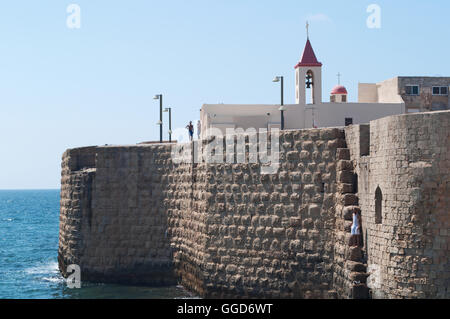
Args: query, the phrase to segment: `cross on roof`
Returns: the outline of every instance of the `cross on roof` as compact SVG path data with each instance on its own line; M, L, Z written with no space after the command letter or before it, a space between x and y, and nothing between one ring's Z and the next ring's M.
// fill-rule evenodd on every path
M309 24L307 20L306 25L307 38L309 39Z
M339 71L337 75L338 79L338 85L340 85L340 79L341 75Z

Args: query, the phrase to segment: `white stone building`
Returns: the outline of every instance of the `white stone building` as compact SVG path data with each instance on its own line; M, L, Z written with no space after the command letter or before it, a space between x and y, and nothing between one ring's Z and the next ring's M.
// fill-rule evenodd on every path
M346 125L366 123L387 116L405 113L405 102L400 98L390 99L386 102L378 96L374 98L360 98L366 95L375 94L363 85L359 89L364 91L359 93L360 103L349 103L347 97L347 91L344 86L337 85L330 94L330 102L322 102L322 64L317 59L309 39L307 40L301 60L295 67L295 88L296 104L290 105L284 105L281 109L279 105L256 105L204 104L201 109L200 119L202 124L201 130L203 138L208 128L219 128L224 135L227 128L241 128L245 130L252 128L258 129L263 128L281 128L282 110L284 121L284 129L298 129L320 127L337 127ZM307 103L307 94L311 95L311 103Z

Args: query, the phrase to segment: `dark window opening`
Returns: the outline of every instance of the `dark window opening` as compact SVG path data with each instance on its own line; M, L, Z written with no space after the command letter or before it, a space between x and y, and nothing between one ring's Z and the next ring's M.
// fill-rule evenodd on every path
M405 86L405 90L407 95L419 95L419 86L415 85L407 85L409 86Z
M346 103L347 101L347 96L346 95L342 95L342 102Z
M445 96L448 95L448 87L442 86L444 87L433 87L432 90L433 95L441 95Z
M382 222L382 192L380 188L381 187L377 187L375 194L375 223L377 224L381 224Z
M353 124L353 118L345 118L345 126L349 126Z
M358 193L358 174L354 173L353 175L352 182L353 189L353 193L356 194Z
M440 95L440 88L438 87L433 87L433 95Z

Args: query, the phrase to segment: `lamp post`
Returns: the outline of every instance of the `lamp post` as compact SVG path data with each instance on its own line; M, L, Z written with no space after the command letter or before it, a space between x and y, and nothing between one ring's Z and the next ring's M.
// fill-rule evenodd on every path
M157 123L157 125L160 125L160 143L164 142L163 141L163 118L162 111L163 99L163 95L161 94L159 94L154 96L154 99L157 100L159 99L160 101L160 119Z
M169 114L169 132L168 130L169 136L169 142L171 142L171 136L172 132L171 127L171 108L169 107L170 108L166 108L165 107L164 112L168 112Z
M273 80L273 82L281 82L281 106L279 109L281 112L281 130L284 130L284 111L286 111L286 109L284 106L284 77L282 76L276 76Z

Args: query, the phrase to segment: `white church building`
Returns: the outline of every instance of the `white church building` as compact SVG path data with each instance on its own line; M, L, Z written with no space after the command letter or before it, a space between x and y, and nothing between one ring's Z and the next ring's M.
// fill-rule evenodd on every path
M322 102L322 64L317 59L308 37L301 60L295 67L295 88L296 104L290 105L265 105L219 104L204 104L200 110L201 132L203 137L206 130L212 128L219 128L224 135L227 128L241 128L245 130L252 128L258 129L263 128L282 128L282 121L285 129L301 129L327 127L340 127L345 125L366 123L387 116L405 113L405 103L400 99L386 103L371 102L367 103L349 103L347 97L347 91L345 87L340 85L334 87L330 94L330 102ZM311 103L307 105L307 93L311 96Z

